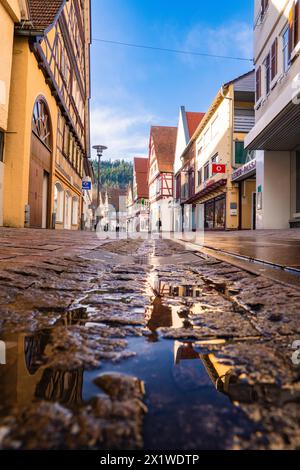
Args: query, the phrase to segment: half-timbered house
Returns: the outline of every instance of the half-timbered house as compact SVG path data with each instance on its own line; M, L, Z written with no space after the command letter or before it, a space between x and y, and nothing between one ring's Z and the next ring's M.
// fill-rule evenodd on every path
M177 128L173 127L151 126L149 149L149 170L148 174L149 190L150 212L150 222L152 231L172 231L173 227L173 213L172 209L173 197L173 187L174 165L175 151L177 135Z
M195 173L196 151L195 138L193 141L193 136L205 113L195 112L190 112L186 111L185 107L181 105L179 115L178 127L174 167L174 181L175 185L174 194L177 209L174 213L174 228L177 233L183 230L191 230L195 229L195 205L189 204L189 200L195 196Z
M148 174L148 158L139 158L134 158L133 171L133 203L134 225L134 231L139 232L143 232L147 233L149 230L149 197Z
M8 130L5 141L4 156L4 202L3 219L4 225L19 227L79 229L83 214L82 179L84 175L88 175L89 139L89 107L90 85L89 49L90 41L90 0L50 0L46 2L38 0L26 0L28 11L28 18L15 22L10 100L8 114Z

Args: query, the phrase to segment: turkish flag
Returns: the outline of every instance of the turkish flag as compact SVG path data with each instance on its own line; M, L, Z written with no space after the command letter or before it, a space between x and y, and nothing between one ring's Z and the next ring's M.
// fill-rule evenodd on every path
M213 164L212 167L212 173L215 174L225 174L226 172L226 165L224 164Z

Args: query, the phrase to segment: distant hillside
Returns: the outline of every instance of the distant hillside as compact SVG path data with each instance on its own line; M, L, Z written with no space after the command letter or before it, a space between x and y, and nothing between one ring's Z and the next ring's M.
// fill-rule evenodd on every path
M126 188L133 179L133 165L131 162L127 162L123 160L107 161L103 160L105 161L101 161L101 184L102 188L105 187ZM98 162L93 160L93 167L95 175L95 179L97 182L98 168Z

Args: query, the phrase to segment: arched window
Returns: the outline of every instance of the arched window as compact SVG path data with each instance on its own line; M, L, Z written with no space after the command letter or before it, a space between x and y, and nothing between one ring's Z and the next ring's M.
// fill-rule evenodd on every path
M50 119L46 104L42 99L38 99L35 104L33 112L32 121L32 130L37 137L50 149L51 147L51 128Z
M79 207L79 202L77 197L74 197L72 203L73 201L72 208L72 225L78 225Z
M56 183L55 185L54 192L54 211L56 214L56 222L59 223L63 223L64 202L64 192L62 187L60 183Z

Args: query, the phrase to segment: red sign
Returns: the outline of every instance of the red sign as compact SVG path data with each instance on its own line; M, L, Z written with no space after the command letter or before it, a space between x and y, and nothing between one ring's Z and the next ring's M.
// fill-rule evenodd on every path
M212 167L212 173L215 174L225 174L226 172L226 165L224 164L213 164Z

